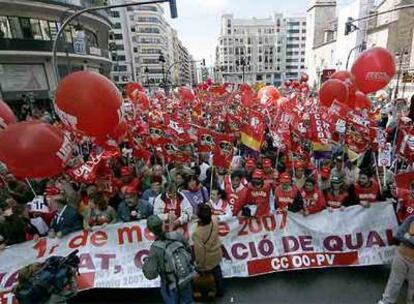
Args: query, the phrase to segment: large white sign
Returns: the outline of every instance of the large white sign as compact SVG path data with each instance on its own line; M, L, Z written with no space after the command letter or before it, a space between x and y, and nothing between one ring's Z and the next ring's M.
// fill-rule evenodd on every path
M397 227L397 223L392 205L385 203L376 203L367 209L357 206L350 207L343 211L323 212L305 217L299 214L273 214L260 218L233 218L220 224L220 233L224 251L222 266L224 277L245 277L280 271L311 268L372 265L390 263L394 253L393 236ZM148 253L153 237L146 228L145 221L117 224L90 232L81 231L59 239L44 238L36 242L28 242L10 247L0 253L0 292L0 304L12 303L13 295L8 292L16 281L16 273L22 267L36 261L42 261L52 255L66 255L79 248L81 257L79 284L81 289L98 288L145 288L159 286L159 280L147 281L141 270L143 259ZM184 227L183 232L188 236L195 227L194 223L188 227Z
M1 89L5 92L33 91L37 91L48 90L49 88L45 70L43 64L0 64L0 79Z

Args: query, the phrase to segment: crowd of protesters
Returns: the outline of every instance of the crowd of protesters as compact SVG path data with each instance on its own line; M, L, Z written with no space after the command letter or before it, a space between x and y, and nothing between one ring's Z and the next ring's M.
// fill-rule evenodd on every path
M275 211L298 213L306 217L323 211L340 212L353 205L362 205L365 209L380 201L387 201L393 204L399 221L403 221L414 213L414 191L402 198L398 196L396 189L395 174L412 170L409 163L396 162L391 169L377 165L376 152L368 151L359 160L351 159L341 146L335 148L330 156L321 161L292 156L275 148L267 129L266 137L260 152L250 150L235 138L233 156L229 168L214 166L212 152L197 152L197 146L189 146L190 156L185 162L177 158L168 162L154 153L146 162L128 154L128 144L122 141L118 147L122 153L107 161L105 169L112 177L109 184L99 179L92 183L81 183L66 173L49 179L25 180L17 179L4 168L0 168L0 249L4 250L8 246L43 237L59 237L84 229L88 230L119 222L128 222L146 219L155 214L173 230L194 220L199 220L199 225L193 237L194 244L205 243L205 237L213 228L217 230L217 221L235 217L260 217ZM74 167L88 160L93 151L100 148L91 141L86 140L77 146L69 167ZM203 260L196 256L196 264L200 271L212 269L218 281L222 274L217 268L222 255L216 250ZM395 117L395 112L384 111L377 127L387 128L388 142L392 142L395 132L396 122L401 116ZM25 115L23 119L44 119L51 122L52 117L47 111L33 110L30 115ZM405 102L404 118L414 119L414 102ZM210 247L220 247L218 239L208 241L212 242ZM217 123L215 131L220 131L221 125Z

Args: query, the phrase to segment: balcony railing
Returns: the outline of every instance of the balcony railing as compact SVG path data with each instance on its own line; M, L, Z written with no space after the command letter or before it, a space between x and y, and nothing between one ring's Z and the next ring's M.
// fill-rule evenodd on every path
M27 39L0 39L0 50L30 51L47 52L52 52L53 41L46 41ZM59 43L58 46L58 52L67 52L71 54L90 55L110 59L108 50L91 46L86 42L85 49L85 54L80 54L75 51L73 45L70 43Z
M53 4L63 5L78 10L85 8L105 5L109 2L106 0L35 0L35 1ZM107 11L105 10L97 10L99 11L90 12L104 18L109 22L109 15Z

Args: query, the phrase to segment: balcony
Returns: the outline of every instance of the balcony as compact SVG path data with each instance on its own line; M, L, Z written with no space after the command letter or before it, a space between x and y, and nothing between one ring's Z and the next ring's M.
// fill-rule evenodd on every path
M80 9L92 7L101 6L108 4L108 0L35 0L38 2L42 2L50 4L61 5L73 8L76 10L80 10ZM105 10L98 10L90 13L94 14L100 17L103 17L106 21L110 23L109 15L107 11Z
M0 51L8 50L7 51L13 50L17 51L52 52L53 41L47 41L27 39L0 39ZM71 54L88 55L110 59L108 50L95 47L91 46L86 42L85 49L85 53L81 54L75 52L72 44L68 43L58 43L58 52L67 52Z

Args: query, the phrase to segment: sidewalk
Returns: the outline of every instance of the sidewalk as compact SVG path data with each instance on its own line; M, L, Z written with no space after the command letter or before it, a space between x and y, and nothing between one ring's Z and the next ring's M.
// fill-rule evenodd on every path
M280 304L375 304L381 297L389 272L389 268L385 266L372 266L369 267L317 269L302 271L295 271L280 273L275 273L263 276L247 278L235 278L226 280L227 290L225 297L212 303ZM115 290L102 289L83 293L71 303L98 303L103 304L108 303L162 303L158 289L137 289L129 290L125 289ZM400 299L399 304L405 303L406 286Z

